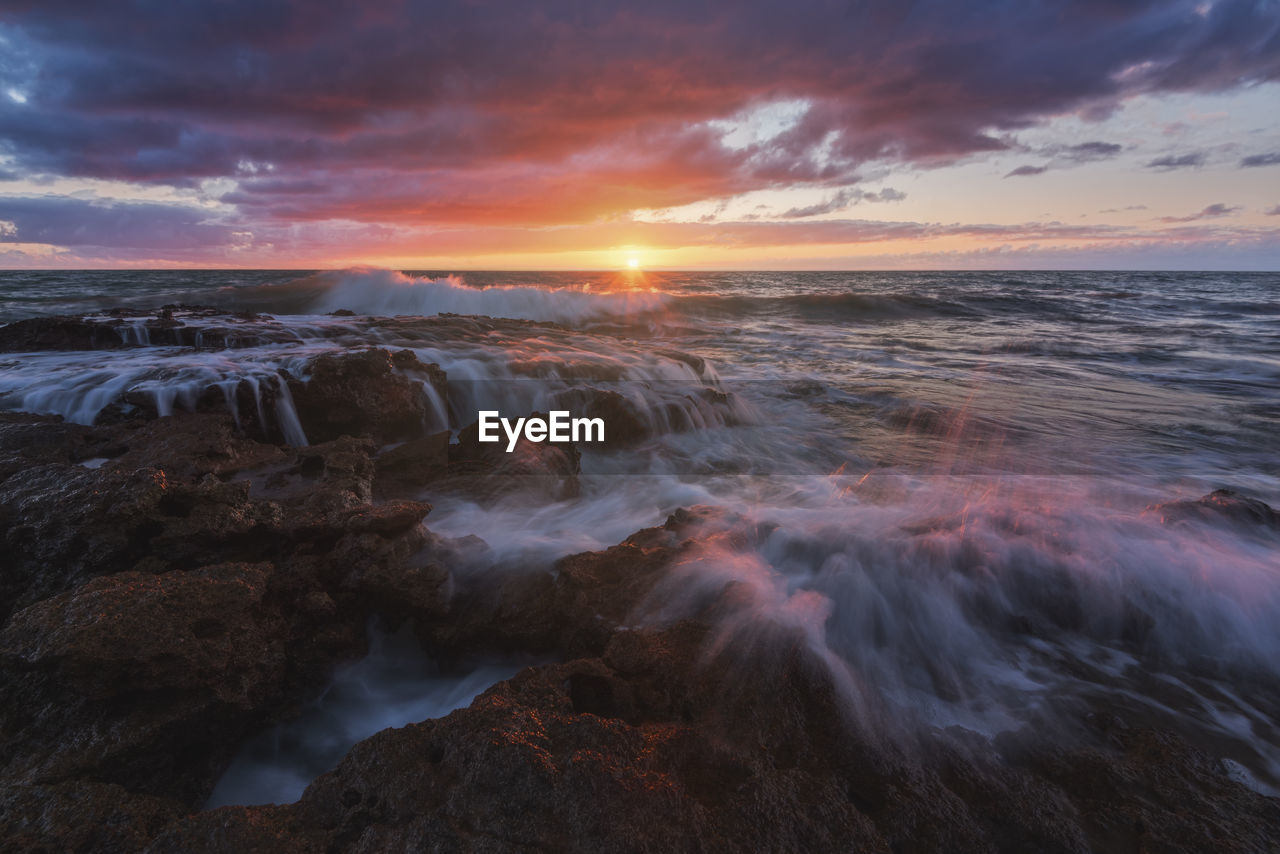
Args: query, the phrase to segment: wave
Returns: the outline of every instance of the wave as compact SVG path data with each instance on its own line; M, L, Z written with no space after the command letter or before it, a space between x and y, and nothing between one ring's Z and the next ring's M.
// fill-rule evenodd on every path
M287 282L225 288L217 301L229 307L279 314L324 314L342 310L372 316L430 316L442 314L476 315L578 326L601 323L660 321L665 326L675 317L729 319L747 316L778 315L819 322L904 320L939 318L978 318L994 314L1045 313L1060 316L1069 309L1059 300L1006 294L970 294L961 299L937 293L909 292L769 293L682 293L659 289L595 291L589 285L559 286L520 284L470 285L460 276L432 278L370 267L312 273Z
M672 296L656 291L636 291L597 293L581 288L551 288L523 285L472 287L459 277L425 278L382 269L358 268L316 273L284 283L232 289L225 300L255 310L285 314L323 314L340 311L379 316L430 316L444 314L475 315L576 325L606 319L650 314L661 311Z
M916 317L976 315L976 311L962 304L931 296L911 294L875 293L837 293L833 294L798 294L759 296L727 295L710 295L690 296L682 299L681 306L690 310L730 314L781 313L816 320L852 320L901 319Z

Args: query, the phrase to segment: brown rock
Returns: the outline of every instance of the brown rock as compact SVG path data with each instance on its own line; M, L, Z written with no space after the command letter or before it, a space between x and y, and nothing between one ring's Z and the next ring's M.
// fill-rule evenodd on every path
M344 523L345 529L354 533L373 533L383 536L391 536L402 533L409 528L420 523L432 509L430 505L423 502L407 501L397 501L388 503L359 508L350 513L346 518Z
M135 795L116 785L84 781L68 781L48 785L0 786L0 846L9 851L42 852L138 852L165 826L183 812L181 804L165 798Z
M506 450L506 441L483 443L479 441L479 424L475 422L459 432L458 442L450 446L448 477L444 486L462 490L480 499L490 499L514 490L525 490L553 501L566 499L577 495L580 487L577 477L580 471L580 454L572 443L533 442L521 437L510 454ZM531 417L546 417L534 412Z
M0 327L0 352L26 352L56 350L60 351L110 349L121 349L129 346L117 330L118 322L95 322L76 317L39 317L15 321Z
M435 365L423 365L409 350L394 354L384 349L375 349L318 356L308 364L310 379L306 382L291 382L290 387L300 420L311 443L328 441L343 435L372 437L380 443L399 441L420 437L428 423L430 409L422 379L443 381L443 374Z
M1194 501L1181 501L1158 504L1147 508L1147 512L1158 514L1161 520L1168 524L1176 524L1194 520L1224 522L1248 528L1280 529L1280 513L1264 502L1241 494L1229 489L1219 489Z
M583 387L570 389L559 394L556 399L556 407L569 410L576 417L601 418L605 423L604 437L606 446L624 445L636 442L654 435L655 431L650 419L637 405L617 391Z
M381 495L402 495L413 494L447 474L449 460L450 432L446 430L421 438L410 440L380 454L375 461L376 468L375 491Z
M211 784L215 765L229 750L228 738L235 739L277 699L287 672L285 649L287 623L267 605L269 565L226 564L188 572L177 571L156 575L126 572L92 580L76 590L44 600L13 615L0 635L0 664L12 681L0 700L4 735L22 744L22 753L8 761L5 776L35 781L65 779L76 774L119 783L136 792L192 797Z

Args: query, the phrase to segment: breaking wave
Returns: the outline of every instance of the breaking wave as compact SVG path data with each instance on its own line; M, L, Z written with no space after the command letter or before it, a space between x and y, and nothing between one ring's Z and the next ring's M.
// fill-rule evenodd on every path
M285 314L323 314L339 311L378 316L431 316L443 314L475 315L575 325L610 318L649 314L659 311L672 299L668 294L644 290L598 293L582 288L550 288L527 285L468 286L460 277L425 278L382 269L352 269L314 274L289 282L235 290L230 300L237 305L249 304L257 310Z

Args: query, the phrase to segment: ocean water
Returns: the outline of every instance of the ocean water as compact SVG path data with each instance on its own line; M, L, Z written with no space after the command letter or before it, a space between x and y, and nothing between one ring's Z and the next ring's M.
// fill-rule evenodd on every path
M843 681L852 714L995 732L1072 717L1100 698L1194 734L1251 784L1270 792L1280 779L1280 530L1207 514L1178 519L1156 506L1227 488L1280 507L1280 275L1221 273L470 273L349 271L0 272L0 320L172 303L209 305L268 314L236 348L136 346L128 350L0 355L0 407L60 414L87 423L125 391L152 395L161 414L181 408L212 384L278 383L278 368L304 376L306 360L319 353L372 344L410 349L449 372L449 399L436 401L436 427L462 428L484 407L517 417L569 399L582 385L617 391L641 412L657 435L626 448L584 448L581 496L558 503L518 492L483 505L456 495L431 495L430 529L448 536L478 535L490 546L465 572L521 572L577 551L607 547L682 506L713 504L732 514L703 533L698 550L635 621L673 620L730 580L744 590L742 612L723 626L721 640L746 650L783 630L803 637ZM471 336L441 314L520 319ZM126 321L121 334L143 346L148 339L143 316Z

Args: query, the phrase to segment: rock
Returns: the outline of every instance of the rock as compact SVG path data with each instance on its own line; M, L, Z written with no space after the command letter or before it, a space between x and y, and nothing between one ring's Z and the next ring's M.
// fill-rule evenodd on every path
M822 626L765 620L748 585L730 581L690 586L679 568L693 557L758 549L770 530L719 508L690 507L608 549L565 557L553 566L485 572L493 560L478 539L446 540L422 528L431 506L414 500L374 501L374 494L429 483L492 497L524 481L562 486L578 474L576 449L523 441L515 455L476 441L474 424L452 448L442 433L373 455L387 426L293 450L238 434L227 414L201 413L92 429L36 416L0 416L0 620L0 847L22 850L280 851L489 850L927 851L1268 850L1280 821L1280 803L1243 787L1215 758L1155 716L1091 697L1053 708L1054 718L997 737L912 723L891 700L867 691L813 639ZM544 662L485 692L467 710L377 734L357 744L337 768L315 780L296 805L198 809L242 740L297 712L324 689L335 665L364 651L364 628L374 616L407 623L443 668L501 653L538 654ZM1025 633L1080 622L1069 595L1037 573L1027 613L1013 629ZM411 354L365 351L373 362L370 401L390 398L432 372ZM1217 493L1168 513L1271 525L1270 507L1232 494ZM1154 619L1134 604L1116 631L1140 645ZM358 364L335 372L358 386ZM1251 697L1270 698L1272 689L1245 685Z
M623 677L603 659L584 660L529 670L487 692L468 709L445 718L383 732L357 745L335 771L316 780L300 802L270 816L234 808L176 821L153 844L154 851L193 850L217 828L243 835L266 818L287 846L315 845L361 851L431 848L443 850L590 850L595 851L686 850L694 839L707 850L872 850L883 847L871 822L857 812L834 777L823 785L805 768L789 767L770 785L767 754L758 745L753 751L719 735L729 728L702 729L703 718L683 719L681 703L654 709L635 699L632 682L661 681L664 676L691 686L701 633L683 627L656 644L668 657L654 661L651 676ZM753 729L740 738L747 745L758 734Z
M1169 524L1185 523L1192 520L1225 522L1239 526L1280 530L1280 513L1264 502L1248 497L1229 489L1219 489L1194 501L1178 501L1154 505L1147 508L1147 512L1158 514L1162 522Z
M410 440L378 455L375 462L376 469L375 490L379 495L402 495L413 494L447 474L449 462L450 432L446 430L417 439Z
M506 452L507 441L480 443L478 421L459 431L457 443L449 447L448 487L460 489L482 500L494 498L506 492L519 489L531 491L553 501L562 500L577 495L579 488L580 454L572 443L532 442L521 436L511 453ZM546 417L538 412L529 417Z
M78 465L52 464L30 468L23 477L9 477L0 487L0 553L7 568L0 587L0 615L67 589L87 578L137 568L159 571L170 568L187 568L221 560L259 560L274 551L283 522L278 505L250 500L248 482L225 483L210 473L195 482L170 477L164 469L152 466L88 469Z
M183 813L182 804L170 799L132 794L118 785L84 781L68 781L44 785L20 786L0 786L0 838L5 849L10 851L113 852L139 851L164 827Z
M671 516L665 525L643 530L608 550L571 555L560 560L548 571L515 572L496 580L482 573L458 580L448 620L425 619L414 624L424 647L446 654L536 652L575 656L600 654L614 633L634 616L664 577L666 568L697 543L690 536L706 525L727 522L725 514L714 508L696 508Z
M449 613L449 603L453 593L453 580L448 570L439 565L411 566L389 562L369 564L360 574L348 580L348 587L367 600L371 610L393 618L412 618L420 622L445 620Z
M13 322L0 327L0 352L68 351L79 350L120 349L129 346L118 330L119 321L91 321L76 317L38 317Z
M203 795L233 742L277 702L289 669L286 655L287 623L267 602L270 564L227 564L155 575L131 571L94 579L73 591L46 599L13 615L0 635L0 664L10 682L0 701L0 719L7 742L21 741L23 753L6 764L5 776L39 782L79 776L118 783L135 792L189 799Z
M630 444L652 436L655 431L651 421L639 406L617 391L586 387L569 389L558 394L555 401L556 408L568 410L573 417L600 418L605 423L604 438L606 447Z
M89 698L172 687L207 690L221 701L250 707L255 686L265 686L279 676L280 664L271 653L269 632L253 615L263 607L269 565L229 564L158 574L123 572L91 580L73 591L46 599L11 616L0 636L0 651L26 668L51 669Z
M375 349L318 356L309 363L310 380L290 383L290 390L302 425L311 443L328 441L343 435L372 437L380 443L400 441L422 436L429 421L431 409L422 381L443 384L443 373L436 366L421 364L409 350L394 355L386 349Z
M372 505L372 442L346 437L295 452L237 437L227 415L194 414L109 428L86 428L50 419L10 416L0 419L0 459L13 458L11 474L0 481L0 543L4 550L0 651L0 785L46 785L77 780L119 784L132 794L175 797L189 807L202 801L240 739L297 708L325 688L335 663L361 654L368 620L375 614L442 614L449 594L447 571L418 559L428 538L419 524L431 506L411 501ZM109 451L113 456L96 469L68 462L77 455Z
M348 514L344 522L345 529L357 534L372 533L387 537L402 533L409 528L418 524L432 510L430 504L405 500L371 506L358 508Z
M167 485L163 471L148 468L131 471L95 470L63 464L34 465L20 477L11 477L0 484L0 560L6 568L0 583L0 619L15 609L62 591L92 575L125 570L146 555L151 538L163 530L158 507Z
M664 629L618 630L600 656L528 669L445 718L385 730L355 746L337 768L315 780L297 804L280 807L230 807L177 819L156 838L151 851L229 850L223 840L295 850L585 850L611 852L678 850L752 851L926 851L1268 850L1280 805L1235 783L1175 737L1134 729L1116 749L1048 746L1043 738L995 742L957 727L908 736L850 714L837 678L799 635L782 628L748 654L717 643L711 626L683 621Z
M139 468L151 466L163 469L170 478L198 480L210 474L224 481L242 472L286 464L291 458L289 451L245 437L236 427L231 417L223 411L213 414L180 412L163 420L137 423L120 430L92 431L96 435L107 437L118 449L110 461L113 468Z
M63 421L60 417L8 412L0 412L0 484L12 475L21 473L34 466L54 463L66 465L87 463L94 467L122 453L123 447L115 437L82 425Z
M0 352L62 351L116 349L146 346L183 346L201 349L221 349L237 346L254 346L269 340L297 337L268 316L245 312L232 312L205 306L169 305L159 310L115 309L92 316L50 316L16 321L0 327Z

